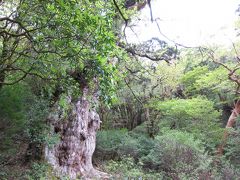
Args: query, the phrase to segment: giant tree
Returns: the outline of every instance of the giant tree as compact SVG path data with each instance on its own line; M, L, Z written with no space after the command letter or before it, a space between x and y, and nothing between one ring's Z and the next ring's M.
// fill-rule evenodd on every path
M113 3L99 0L95 1L65 1L61 0L44 2L40 0L27 1L26 0L16 1L14 8L1 14L0 21L1 52L0 73L0 86L18 83L28 76L34 76L52 84L47 85L53 88L52 93L51 111L47 120L50 130L49 135L59 135L59 142L51 147L45 146L45 158L52 166L58 175L66 175L73 179L79 176L96 176L100 173L92 167L92 155L95 148L95 134L100 125L100 120L96 111L99 97L109 104L110 97L113 91L114 73L114 68L110 61L118 49L115 44L115 36L113 32L115 12ZM64 111L58 104L60 98L66 105ZM11 2L4 2L6 9ZM62 111L68 112L62 115Z

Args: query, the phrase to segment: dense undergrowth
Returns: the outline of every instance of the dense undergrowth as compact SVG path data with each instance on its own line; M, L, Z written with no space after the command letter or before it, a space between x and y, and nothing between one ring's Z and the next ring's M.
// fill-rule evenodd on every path
M101 131L98 133L97 146L94 157L97 164L102 164L99 166L115 177L121 179L128 178L159 179L195 179L196 177L200 179L228 179L237 179L240 175L237 169L229 163L227 159L223 157L220 160L217 156L212 156L207 152L203 142L195 138L193 134L187 132L175 130L164 130L164 132L160 133L153 139L152 139L141 133L139 135L136 131L127 132L124 130L117 130Z

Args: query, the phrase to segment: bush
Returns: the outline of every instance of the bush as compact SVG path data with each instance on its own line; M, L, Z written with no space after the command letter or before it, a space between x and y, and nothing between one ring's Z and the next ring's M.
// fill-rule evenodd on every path
M233 130L233 128L230 132L229 130L229 135L227 139L227 142L224 148L225 153L225 157L229 160L230 160L231 163L238 168L240 168L240 137L240 129Z
M143 135L140 135L136 138L129 136L119 147L118 154L121 156L129 156L133 157L136 162L137 162L143 157L149 154L149 153L154 146L154 140L150 138Z
M130 156L134 158L136 161L139 157L139 146L140 146L137 140L138 139L131 138L133 137L128 136L126 140L125 138L125 141L120 144L118 150L117 150L119 157L123 157L124 155L126 156Z
M98 131L97 134L96 149L94 154L94 158L101 160L118 159L119 157L117 152L120 145L124 142L125 142L128 137L128 134L126 129L122 129L120 130L108 130Z
M50 179L52 180L59 179L54 172L51 166L45 162L35 162L31 164L30 168L26 174L24 179L33 180L43 180ZM69 179L67 178L61 177L61 179Z
M148 137L148 134L147 123L145 122L140 125L136 127L131 131L129 133L130 136L134 138L138 138L140 136L144 136Z
M30 180L45 179L46 177L49 166L47 164L43 163L38 163L36 162L32 164L31 167L31 168L28 174L28 179Z
M166 132L162 136L157 136L155 142L155 146L147 156L141 159L142 166L146 169L150 169L154 170L158 172L161 171L167 177L175 179L176 178L184 179L185 178L189 179L198 177L202 173L208 171L208 168L212 160L204 153L204 149L201 141L195 139L193 135L185 132L181 132L176 130L173 130Z
M211 169L211 177L215 179L233 180L237 179L235 180L239 179L240 175L240 169L238 169L231 164L226 158L223 158L219 159L219 157L214 157L218 160L217 163L213 163Z
M137 138L135 133L134 137L132 137L125 129L121 129L123 130L113 130L99 131L97 134L97 142L96 149L94 155L95 159L104 160L108 160L113 159L117 160L121 159L121 157L125 156L129 156L133 157L136 162L142 157L147 155L153 147L154 145L154 141L146 136L139 134Z
M156 180L156 179L160 180L162 179L162 175L158 173L149 172L143 171L139 165L135 164L133 159L129 157L125 157L120 161L114 161L112 160L106 163L105 167L104 165L104 170L109 173L112 174L113 178L122 179L130 179L134 178L143 179L149 179Z

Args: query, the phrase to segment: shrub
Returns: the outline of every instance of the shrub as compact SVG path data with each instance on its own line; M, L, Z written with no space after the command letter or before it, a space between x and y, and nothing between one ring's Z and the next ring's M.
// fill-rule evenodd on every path
M213 163L211 169L211 177L215 179L221 179L232 180L239 179L240 175L240 169L238 169L231 164L230 161L229 161L225 158L217 159L220 157L215 157L218 161L217 163Z
M26 174L24 179L33 180L44 180L49 179L54 180L59 179L54 172L51 166L45 162L42 162L38 161L40 162L35 162L31 164L30 168ZM66 179L68 178L62 177L60 178L62 179Z
M127 131L126 129L122 129L120 130L108 130L98 131L97 134L96 149L94 154L94 158L101 160L118 159L119 157L117 152L120 145L124 142L125 142L128 137Z
M148 134L147 127L147 123L145 122L140 125L136 127L131 131L129 131L129 135L134 138L138 138L140 136L146 136L147 138Z
M44 163L40 163L34 162L36 163L33 163L30 170L28 175L28 179L32 180L39 179L43 179L47 176L46 175L48 169L48 165Z
M230 160L231 163L238 168L240 168L240 155L239 157L240 151L240 128L239 128L235 130L233 128L230 132L229 130L229 135L227 141L227 142L224 149L225 153L225 157L229 160ZM239 124L239 119L238 122Z
M185 178L189 179L198 177L198 175L204 172L208 171L208 168L212 160L204 153L204 149L201 141L195 139L193 135L189 133L177 131L178 130L169 130L171 131L166 131L163 135L157 136L155 142L155 146L147 156L142 158L141 161L142 164L145 169L152 169L159 172L160 170L167 177L173 178L178 178L182 179Z
M128 136L128 138L123 142L119 145L118 152L119 157L121 157L125 155L130 156L134 158L136 161L139 157L139 146L140 146L137 140L138 139L131 138L133 137Z
M106 163L104 167L104 170L110 174L112 174L113 178L122 179L134 179L132 178L145 179L160 180L162 179L162 175L160 173L156 173L143 171L139 165L135 164L133 159L129 157L125 157L120 161L114 161L112 160Z
M154 141L146 136L139 134L137 138L135 133L134 137L132 137L125 129L121 129L123 130L109 130L99 131L97 134L97 142L96 149L94 155L95 159L104 160L108 160L113 159L118 160L122 158L120 157L127 156L131 156L136 162L142 157L147 155L153 147L154 145Z
M129 156L133 157L136 162L137 162L143 157L149 154L149 153L154 146L154 140L150 138L143 135L138 135L140 136L133 138L135 137L130 136L119 146L118 153L121 156Z

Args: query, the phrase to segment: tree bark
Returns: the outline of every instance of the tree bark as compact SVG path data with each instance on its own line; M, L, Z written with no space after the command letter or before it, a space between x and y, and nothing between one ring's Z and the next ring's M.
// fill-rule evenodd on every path
M82 95L77 101L73 102L70 99L69 102L71 109L68 116L66 120L60 120L57 111L51 114L51 115L48 119L51 129L51 133L55 133L59 134L60 138L60 142L52 147L45 146L45 157L46 159L56 172L58 176L66 176L71 178L69 179L75 179L79 177L83 177L87 179L93 177L97 178L101 176L106 176L106 174L100 172L94 169L92 162L92 156L95 149L96 141L96 132L100 125L100 119L96 109L92 107L91 101L96 104L93 105L96 106L97 100L97 92L94 93L90 92L89 88L86 85L82 90Z
M227 122L227 124L225 128L225 131L224 131L222 144L218 147L217 152L218 155L221 156L224 154L224 146L226 145L229 134L229 128L233 128L233 127L236 122L236 120L240 113L240 100L237 100L237 101L234 106L234 109L233 109L231 114Z

